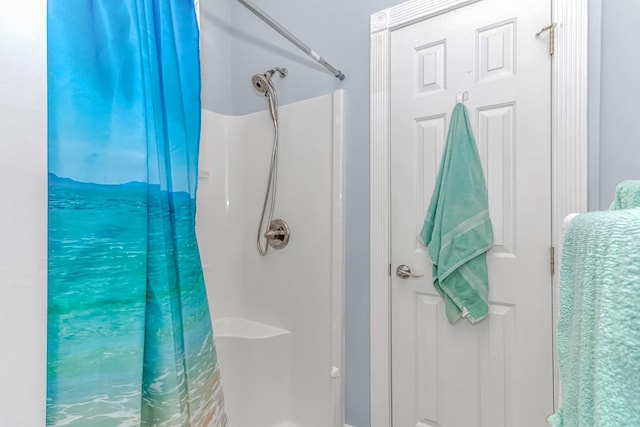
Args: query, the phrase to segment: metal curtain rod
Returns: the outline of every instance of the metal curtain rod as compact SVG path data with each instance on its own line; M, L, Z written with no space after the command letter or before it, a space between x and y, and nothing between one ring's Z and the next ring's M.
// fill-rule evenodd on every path
M344 80L345 76L342 72L334 67L323 59L319 54L304 43L258 7L248 0L237 0L240 3L253 13L259 18L301 50L307 54L328 70L336 77L341 80Z

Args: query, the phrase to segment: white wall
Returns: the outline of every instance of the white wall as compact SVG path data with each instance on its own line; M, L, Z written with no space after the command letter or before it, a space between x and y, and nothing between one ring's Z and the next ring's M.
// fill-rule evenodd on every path
M4 426L29 427L43 426L45 421L46 375L46 320L47 189L46 44L46 0L25 0L17 2L5 1L0 3L0 116L0 246L0 398L0 424Z

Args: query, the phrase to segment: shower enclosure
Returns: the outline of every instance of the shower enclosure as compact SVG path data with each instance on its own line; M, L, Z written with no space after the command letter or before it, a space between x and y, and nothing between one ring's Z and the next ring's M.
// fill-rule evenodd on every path
M343 427L343 394L343 91L337 91L329 95L278 107L279 130L277 196L274 218L285 218L292 232L287 247L281 250L270 250L266 256L261 256L256 249L256 227L263 205L274 139L274 124L269 110L242 116L227 116L203 110L197 214L197 231L213 319L224 393L231 427Z

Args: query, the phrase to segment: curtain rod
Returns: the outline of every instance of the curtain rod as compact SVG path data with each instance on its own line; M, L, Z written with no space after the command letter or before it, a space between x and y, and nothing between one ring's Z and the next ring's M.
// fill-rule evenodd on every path
M254 4L248 0L237 0L239 2L259 18L276 31L328 70L337 78L344 81L345 75L338 69L337 69L323 59L319 54L304 43Z

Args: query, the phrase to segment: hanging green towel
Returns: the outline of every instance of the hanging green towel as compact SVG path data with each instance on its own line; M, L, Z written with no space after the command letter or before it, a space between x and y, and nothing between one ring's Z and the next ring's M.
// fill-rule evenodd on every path
M451 323L455 323L464 314L472 324L483 319L488 313L488 275L486 259L486 252L492 247L493 235L488 206L488 196L482 167L465 106L459 102L453 111L444 153L433 194L420 237L428 249L433 265L433 278L435 287L444 300L447 318Z
M616 211L594 212L580 215L571 221L564 239L560 277L560 297L557 341L562 401L556 413L548 419L553 427L640 427L640 209L625 209Z
M616 210L640 207L640 180L628 180L620 183L616 189L616 197L610 208L612 210Z

